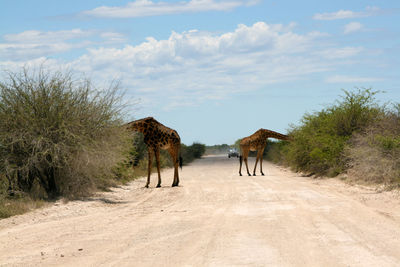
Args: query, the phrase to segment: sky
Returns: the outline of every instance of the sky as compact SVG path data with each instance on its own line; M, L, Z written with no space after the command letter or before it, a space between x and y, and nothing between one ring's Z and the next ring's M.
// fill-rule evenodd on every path
M260 128L286 133L294 126L299 125L304 114L318 111L339 100L343 89L368 88L385 92L378 95L379 103L400 102L400 1L396 0L339 0L333 1L291 0L272 1L264 0L194 0L172 1L141 0L133 1L71 0L65 1L43 0L0 0L0 72L20 71L22 67L34 68L41 66L50 70L70 70L82 77L89 77L98 88L106 88L114 81L119 81L127 108L126 121L152 116L161 123L178 131L183 143L201 142L207 145L222 144L233 144L237 139L250 135Z

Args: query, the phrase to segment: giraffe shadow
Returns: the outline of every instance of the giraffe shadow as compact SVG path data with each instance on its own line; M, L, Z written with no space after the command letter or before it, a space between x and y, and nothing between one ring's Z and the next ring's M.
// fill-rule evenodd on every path
M166 189L181 188L184 186L182 185L175 186L167 185L162 185L159 187L154 186L144 187L146 186L140 187L140 189L146 191L144 190L149 190L153 191L154 189L154 191Z
M124 201L114 200L102 197L100 198L89 198L82 201L93 202L101 202L105 204L110 204L114 205L121 204L126 204L130 202L128 201Z

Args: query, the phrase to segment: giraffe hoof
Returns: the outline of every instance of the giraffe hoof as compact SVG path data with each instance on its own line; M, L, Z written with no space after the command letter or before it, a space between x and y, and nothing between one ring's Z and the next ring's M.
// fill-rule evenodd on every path
M256 176L255 172L253 175L254 176Z
M248 175L248 176L252 176L249 172Z
M145 185L145 188L148 188L149 186L150 185Z
M263 176L265 176L265 174L263 173L260 174Z
M243 176L241 175L243 174L239 173L240 176Z
M155 187L160 188L162 186L159 184Z

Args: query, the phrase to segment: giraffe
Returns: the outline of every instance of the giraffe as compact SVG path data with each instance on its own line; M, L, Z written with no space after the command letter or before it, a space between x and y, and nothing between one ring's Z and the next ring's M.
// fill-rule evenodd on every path
M180 185L179 184L178 164L182 166L182 160L179 156L180 144L180 138L178 134L175 130L169 128L160 123L152 117L148 117L141 119L130 122L125 125L128 130L136 131L143 133L144 137L144 141L147 146L148 152L148 174L146 186L144 187L148 188L150 181L151 170L152 162L152 158L155 154L156 164L157 164L158 180L157 187L161 187L160 162L160 149L168 150L168 151L171 156L174 166L174 177L172 187Z
M262 168L263 153L269 137L278 139L283 140L288 140L289 138L288 136L270 130L264 129L260 129L251 135L242 139L240 142L240 148L241 152L240 159L240 166L239 173L241 177L242 175L241 171L242 165L242 161L244 160L246 167L248 175L251 176L248 166L248 159L249 151L257 151L257 155L253 173L254 177L256 174L256 167L259 160L260 162L260 169L261 175L264 175Z

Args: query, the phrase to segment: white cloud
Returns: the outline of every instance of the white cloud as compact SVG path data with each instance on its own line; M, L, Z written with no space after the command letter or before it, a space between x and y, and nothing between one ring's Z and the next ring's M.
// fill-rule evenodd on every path
M348 19L366 17L377 15L381 13L381 9L377 7L367 7L364 11L356 12L348 10L340 10L336 12L326 13L318 13L313 16L313 19L318 20L331 20L344 19Z
M151 16L175 14L189 13L209 11L228 11L240 6L254 5L258 3L258 0L237 0L221 1L217 2L213 0L192 0L187 2L183 1L177 2L153 2L149 0L136 0L138 1L129 2L126 6L118 7L103 6L82 12L81 15L86 16L109 18L127 18Z
M294 24L284 25L271 25L260 21L250 26L240 24L234 31L218 34L193 30L180 33L173 32L168 39L158 40L150 36L143 43L134 46L127 44L123 48L93 47L87 49L85 54L68 62L58 61L47 62L50 64L84 73L99 82L120 78L130 94L145 100L150 105L161 105L165 108L171 108L182 105L192 105L206 101L225 98L230 95L249 90L257 90L270 84L283 83L301 80L311 74L332 70L336 66L343 64L344 60L356 56L363 51L363 47L331 47L326 45L321 38L326 38L324 34L316 32L301 34L293 32ZM15 66L19 63L12 63L0 62L0 66ZM28 61L20 61L21 66ZM38 63L32 59L31 64ZM115 37L112 33L107 37Z
M384 80L382 78L370 77L359 77L355 76L337 75L333 75L335 76L328 77L326 80L326 82L331 83L360 83L375 82Z
M44 56L49 56L54 54L61 53L71 50L71 49L83 47L87 45L87 43L75 44L71 44L63 42L57 43L47 43L42 44L28 43L6 43L0 44L0 58L12 60L30 60L28 59Z
M4 42L0 44L0 57L7 59L28 60L35 57L48 56L69 51L75 49L84 48L97 43L105 44L126 41L122 34L113 32L102 32L90 30L73 29L71 30L67 30L43 32L34 30L26 31L16 34L8 34L3 36ZM95 41L96 38L101 40Z
M84 31L80 29L71 29L73 30L55 31L44 32L33 30L27 31L17 34L9 34L4 36L4 41L12 43L32 43L36 44L60 42L61 41L78 38L81 38L92 34L88 31Z
M327 59L343 59L353 57L361 53L364 49L363 47L343 47L341 48L333 48L323 49L316 52L315 53L316 55L321 56Z
M363 27L363 25L361 23L357 22L351 22L347 24L346 24L344 28L344 34L347 34L361 30Z
M126 41L126 39L124 35L120 33L114 32L101 32L99 36L108 42L115 42L120 43Z

